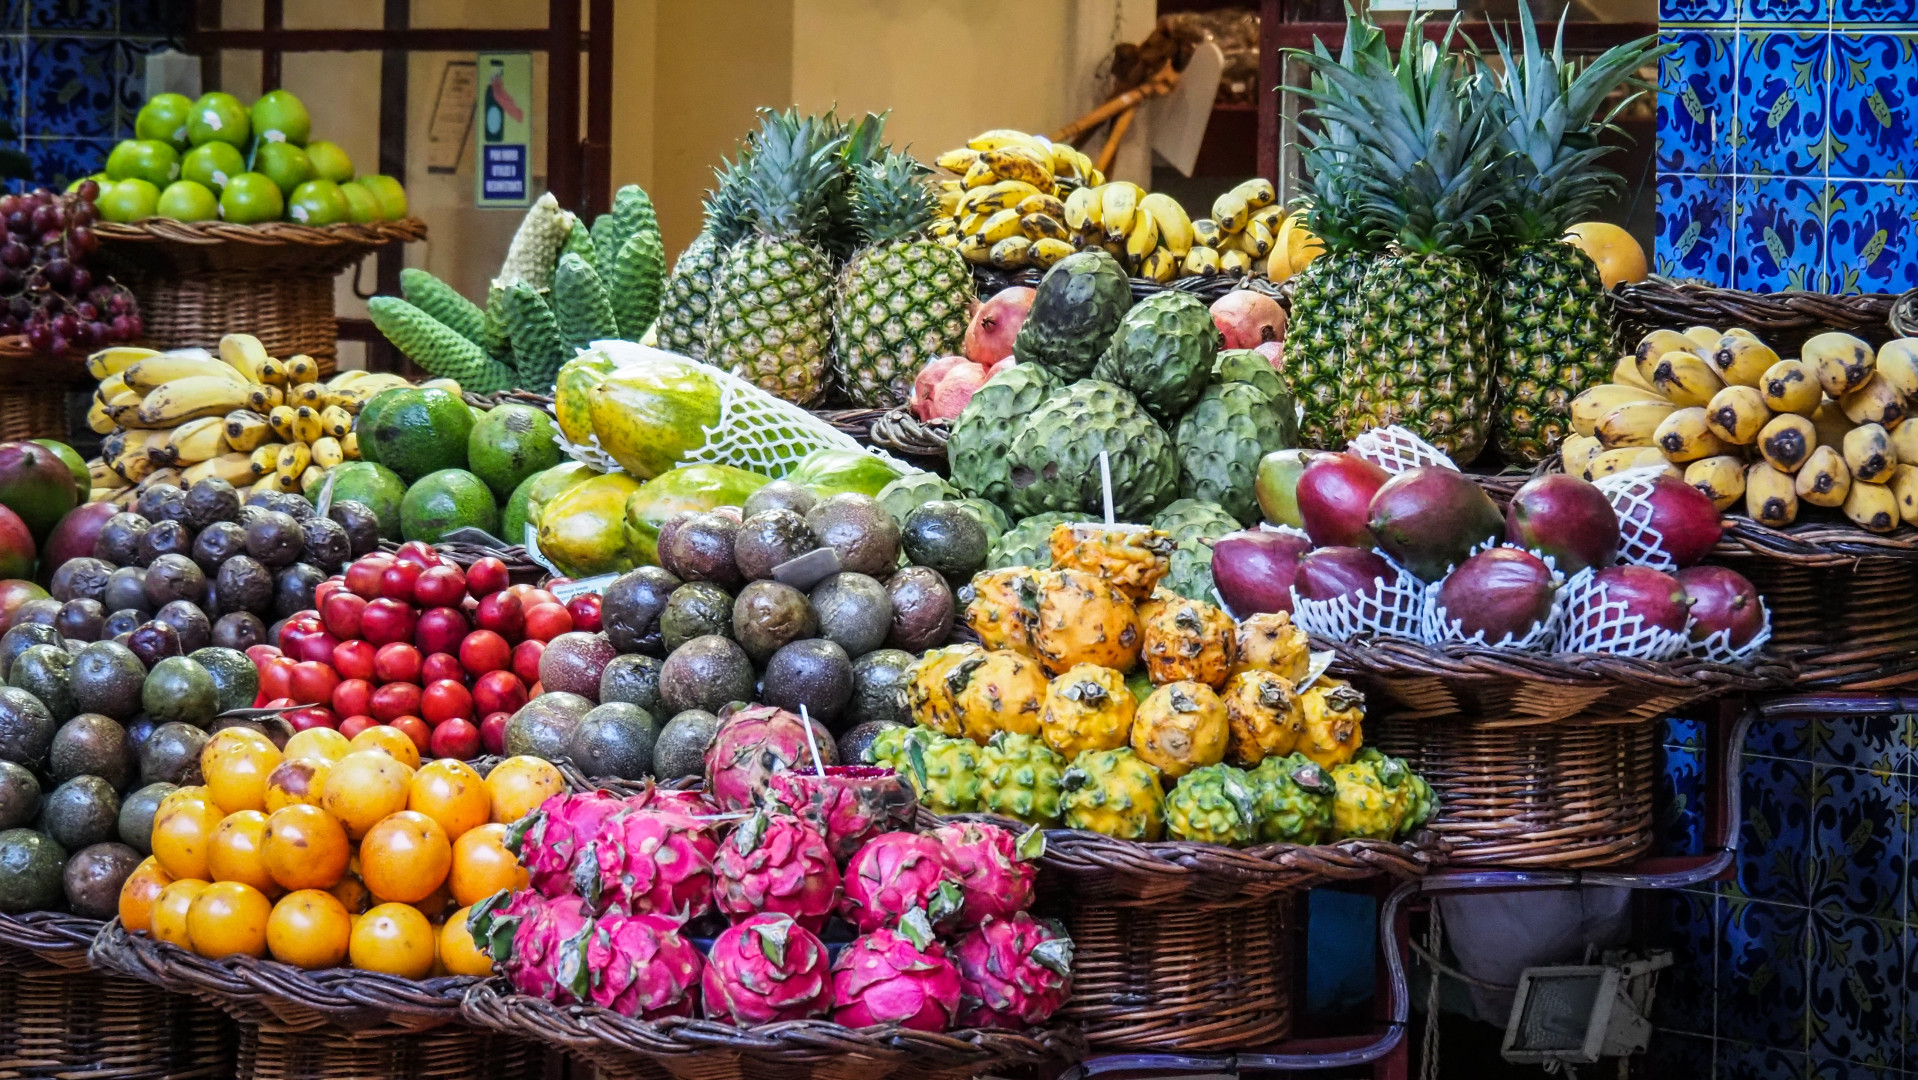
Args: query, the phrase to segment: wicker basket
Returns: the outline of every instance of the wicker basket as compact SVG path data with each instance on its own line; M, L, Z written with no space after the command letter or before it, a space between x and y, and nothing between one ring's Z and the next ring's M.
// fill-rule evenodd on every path
M1428 827L1447 843L1448 861L1454 866L1582 868L1615 865L1648 853L1652 844L1657 725L1652 720L1517 727L1502 727L1463 719L1441 722L1367 719L1366 743L1405 760L1434 787L1439 809Z
M0 337L0 442L44 437L65 440L70 437L65 400L69 389L83 387L91 382L79 357L52 362L26 346L24 337Z
M1631 345L1652 329L1681 329L1688 326L1741 327L1752 331L1781 356L1794 356L1807 338L1826 331L1846 331L1879 345L1893 336L1888 320L1899 297L1891 294L1835 295L1798 291L1761 294L1652 277L1642 282L1622 284L1612 289L1613 325Z
M104 1080L221 1080L232 1075L237 1035L234 1025L219 1011L188 996L159 992L135 980L91 970L87 952L100 921L58 913L36 913L19 916L0 915L0 1079L100 1077Z
M158 348L211 346L227 332L248 331L274 356L310 355L325 375L334 372L338 353L333 281L339 272L388 243L423 240L427 227L419 219L316 227L284 222L248 226L213 222L189 223L157 218L133 224L100 223L96 228L101 266L130 288L138 301L148 342Z
M792 1021L744 1029L704 1020L678 1019L648 1022L590 1006L559 1007L540 999L514 993L501 979L474 985L465 996L463 1011L469 1023L563 1049L592 1063L600 1073L619 1078L672 1076L681 1080L961 1080L999 1070L1071 1062L1083 1056L1084 1043L1067 1024L1021 1032L980 1029L931 1034L892 1026L856 1029L820 1020Z
M410 1080L525 1080L538 1072L539 1051L525 1040L456 1025L412 1035L366 1039L333 1037L330 1033L296 1029L274 1024L246 1025L241 1036L237 1076L242 1080L357 1080L361 1078L392 1077Z

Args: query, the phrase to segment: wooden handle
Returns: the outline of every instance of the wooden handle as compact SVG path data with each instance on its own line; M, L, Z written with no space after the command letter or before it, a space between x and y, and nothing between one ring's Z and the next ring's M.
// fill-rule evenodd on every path
M1108 173L1116 156L1116 152L1136 113L1136 107L1121 112L1116 119L1095 163L1095 168L1102 174Z
M1169 62L1154 78L1115 97L1050 135L1051 141L1073 143L1108 120L1132 110L1147 100L1167 94L1178 84L1178 74Z

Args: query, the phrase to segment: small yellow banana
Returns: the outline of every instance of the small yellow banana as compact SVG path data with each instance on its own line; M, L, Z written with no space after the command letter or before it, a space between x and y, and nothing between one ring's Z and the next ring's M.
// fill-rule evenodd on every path
M273 433L267 417L247 409L230 411L223 419L223 429L226 443L232 450L250 452L264 442Z
M173 426L189 420L210 416L221 416L248 403L250 385L228 375L197 375L167 381L146 394L138 408L139 420L150 426Z
M1776 528L1788 526L1796 519L1799 503L1792 476L1778 470L1766 461L1752 463L1746 472L1745 483L1746 513L1753 519L1763 524Z
M1843 458L1855 479L1871 483L1883 483L1889 481L1900 460L1888 432L1881 424L1863 424L1847 432L1842 441Z
M1890 381L1874 370L1856 388L1839 399L1843 414L1854 424L1876 423L1890 427L1899 425L1908 412L1905 398L1891 385Z
M1181 272L1187 276L1208 276L1220 272L1220 253L1214 248L1194 245L1187 251L1181 266Z
M90 488L108 488L121 486L125 481L102 459L97 458L87 462L90 478Z
M319 364L305 353L288 358L284 361L287 383L291 385L316 381L320 376Z
M294 425L295 409L292 405L279 405L271 409L267 414L267 420L275 438L282 443L290 442L297 438Z
M1030 263L1030 251L1033 241L1022 235L1013 235L1005 238L992 245L988 255L989 261L993 266L1003 269L1015 269L1024 267Z
M1875 360L1876 370L1898 391L1907 398L1918 397L1918 338L1904 338L1891 341L1878 349Z
M983 224L978 233L980 239L990 246L1003 240L1020 234L1020 217L1016 209L1005 209L995 213Z
M1634 354L1643 373L1664 354L1675 351L1696 351L1696 344L1679 332L1661 329L1652 331L1643 338L1635 350Z
M324 407L327 391L320 383L308 382L292 386L287 393L287 403L297 406L308 405L317 409Z
M1679 406L1701 406L1707 404L1725 384L1715 368L1694 351L1671 351L1660 357L1648 368L1641 363L1641 374Z
M964 208L971 210L988 210L1013 209L1026 199L1036 194L1047 193L1027 182L1015 180L1000 181L978 190L977 197Z
M249 453L229 452L194 464L183 470L181 476L183 483L190 486L208 478L216 478L236 486L253 482L254 478L251 468Z
M309 444L323 435L323 431L319 411L308 405L300 405L294 409L293 431L297 440Z
M1838 402L1826 398L1809 418L1816 435L1818 445L1842 446L1843 438L1855 425L1844 413Z
M222 336L217 347L218 355L220 360L249 381L256 382L266 382L267 362L271 359L261 342L252 334L234 333Z
M1824 392L1835 398L1840 398L1863 385L1875 367L1875 354L1870 345L1857 337L1843 333L1834 332L1816 335L1804 343L1800 355L1802 359L1813 365Z
M95 352L86 357L85 365L89 376L96 379L102 379L120 372L134 363L147 358L160 355L158 351L152 349L128 346L112 346Z
M983 151L979 157L998 178L1024 181L1043 191L1049 190L1053 182L1050 152L1037 151L1025 146L1006 146Z
M1101 223L1108 241L1122 244L1130 231L1141 193L1137 185L1124 181L1116 181L1101 188Z
M305 442L291 442L283 445L275 462L275 472L284 479L289 477L297 480L311 462L311 450Z
M1237 275L1244 275L1250 272L1252 260L1251 256L1241 250L1232 249L1221 252L1220 260L1222 273Z
M1663 419L1653 433L1653 444L1663 451L1668 460L1681 464L1702 458L1722 455L1730 452L1731 446L1711 431L1707 411L1702 405L1676 409Z
M1249 219L1252 208L1246 197L1237 188L1216 197L1212 207L1212 216L1222 231L1229 234L1242 230Z
M1288 216L1284 207L1275 204L1256 210L1250 215L1251 219L1261 222L1270 231L1276 236Z
M992 129L981 133L968 140L967 145L971 149L982 152L1010 145L1018 145L1027 147L1036 151L1041 150L1049 151L1051 145L1049 139L1044 141L1033 135L1013 129Z
M1795 473L1805 462L1818 444L1817 432L1810 420L1792 413L1779 413L1760 430L1756 443L1762 455L1771 466L1784 473Z
M1602 446L1595 437L1573 433L1565 437L1560 446L1560 454L1563 471L1572 476L1583 476L1592 458L1604 451Z
M1687 466L1684 478L1686 483L1706 495L1720 511L1727 510L1744 496L1746 484L1744 463L1733 455L1720 455L1697 460Z
M1031 264L1042 269L1048 268L1058 261L1076 250L1068 241L1050 238L1042 238L1033 241L1028 254Z
M112 431L115 426L113 419L108 415L103 401L97 398L89 402L86 418L88 429L96 433L104 435Z
M164 354L138 361L120 372L118 377L123 381L126 387L144 395L152 392L169 382L195 377L218 377L244 386L248 383L240 374L218 360L198 355L180 354Z
M264 476L272 473L275 469L280 453L286 445L278 442L260 444L249 456L251 469L256 476Z
M1900 518L1908 524L1918 523L1918 466L1901 464L1896 467L1888 486L1895 498Z
M1759 386L1768 408L1777 413L1791 413L1809 416L1817 409L1822 398L1822 390L1815 369L1801 359L1786 359L1773 364L1762 376Z
M263 414L284 404L284 393L280 386L269 384L255 384L250 388L244 407ZM360 389L360 383L334 393L338 394L350 394Z
M95 390L94 395L97 400L103 403L111 400L121 393L129 390L122 374L116 373L101 380Z
M342 438L352 429L354 421L353 416L341 407L329 405L320 412L320 423L325 434L337 438Z
M1242 182L1231 190L1245 200L1250 209L1255 210L1272 205L1276 199L1276 192L1271 182L1263 178L1254 178Z
M939 155L934 162L937 167L954 173L964 174L979 157L981 152L968 147L945 151Z
M1064 178L1079 179L1082 175L1080 162L1084 159L1070 144L1054 142L1050 148L1050 171L1056 180Z
M1918 464L1918 422L1908 422L1889 429L1889 441L1898 461L1904 464Z
M1839 451L1829 446L1820 446L1814 450L1794 477L1794 490L1801 502L1823 507L1839 507L1846 501L1853 478L1851 472Z
M1140 265L1140 276L1162 283L1173 281L1181 261L1169 248L1157 247L1146 255Z
M1722 332L1706 326L1692 326L1682 332L1685 337L1692 341L1695 349L1702 350L1702 354L1708 357L1715 351L1722 336Z
M1706 407L1708 426L1715 435L1729 443L1747 446L1756 439L1760 430L1770 421L1773 412L1765 405L1764 394L1754 387L1743 385L1727 385L1712 398Z
M985 160L981 154L964 171L961 183L968 189L975 189L995 183L1000 178L995 175L990 165Z
M1064 212L1061 219L1071 230L1080 231L1098 228L1101 224L1101 196L1098 188L1082 187L1068 194L1064 201Z
M1594 480L1636 467L1641 456L1649 448L1641 447L1622 447L1605 450L1592 456L1586 466L1585 479ZM1651 452L1660 455L1658 460L1663 461L1661 453L1652 447Z
M1627 401L1615 406L1600 417L1590 431L1608 450L1631 446L1651 446L1658 425L1679 407L1667 401L1641 401Z
M1780 359L1774 351L1755 338L1740 334L1727 334L1721 336L1712 355L1713 364L1728 385L1758 387L1766 372Z
M1159 231L1156 219L1150 211L1140 208L1134 212L1132 225L1126 236L1126 252L1131 261L1136 262L1142 259L1157 247L1159 238Z
M1196 246L1219 248L1225 236L1217 221L1209 218L1192 219L1193 241Z
M173 429L166 442L174 462L182 464L194 464L217 456L227 451L224 439L224 416L214 416L189 421Z
M1634 387L1659 397L1665 396L1650 383L1643 378L1638 369L1636 357L1629 355L1621 357L1615 364L1611 376L1611 382L1618 385Z
M1858 482L1852 484L1850 491L1843 503L1843 513L1854 523L1868 531L1879 533L1890 533L1898 527L1901 519L1898 499L1887 485Z
M1049 239L1067 241L1072 234L1061 221L1043 213L1029 213L1019 218L1020 230L1029 240Z
M342 451L347 460L360 460L360 452L356 431L351 431L340 439Z
M960 238L957 250L968 262L980 265L989 264L991 245L986 243L979 234L971 234Z
M310 447L311 455L313 463L323 468L330 468L340 464L345 460L343 450L338 439L326 435L314 441Z
M1064 204L1059 198L1049 194L1035 194L1021 200L1015 208L1022 217L1032 214L1042 214L1062 222L1066 219Z
M1158 227L1161 243L1169 249L1172 254L1182 259L1195 243L1191 220L1179 203L1169 196L1158 192L1146 194L1139 202L1139 208L1150 212Z

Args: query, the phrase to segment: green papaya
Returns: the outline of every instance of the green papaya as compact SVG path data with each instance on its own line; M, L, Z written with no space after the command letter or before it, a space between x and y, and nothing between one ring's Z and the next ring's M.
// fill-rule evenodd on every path
M658 530L668 517L683 510L707 511L723 506L739 506L758 488L769 482L767 477L729 466L703 464L680 467L661 474L640 487L625 503L625 517L629 546L641 563L656 563Z
M906 475L905 471L892 465L875 455L860 450L820 449L809 454L782 479L808 486L823 499L838 494L852 492L876 497L881 490Z
M612 372L590 393L592 429L602 448L625 470L640 481L651 480L686 460L688 454L706 447L708 430L720 425L721 391L715 380L703 372L700 365L652 355Z
M641 488L637 481L621 472L596 475L566 488L542 506L537 531L539 551L563 573L576 578L629 570L639 564L625 529L624 508L629 497Z

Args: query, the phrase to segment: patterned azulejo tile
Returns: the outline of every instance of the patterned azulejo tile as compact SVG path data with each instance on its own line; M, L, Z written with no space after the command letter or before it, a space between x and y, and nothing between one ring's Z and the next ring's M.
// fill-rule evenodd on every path
M30 28L34 30L69 31L114 31L117 23L116 0L30 0L29 7Z
M1826 181L1821 180L1739 178L1735 191L1735 223L1733 287L1746 291L1769 292L1791 289L1819 289L1825 270Z
M114 43L108 38L33 38L28 39L27 109L30 133L90 138L110 138L115 135L116 109L113 73Z
M1835 915L1815 910L1811 913L1809 1011L1811 1053L1895 1069L1901 1067L1903 1056L1899 990L1905 984L1903 926L1897 922Z
M1873 292L1900 293L1918 286L1918 179L1899 181L1859 180L1833 181L1828 239L1828 262L1832 280L1832 291L1846 293Z
M1918 0L1836 0L1833 19L1840 24L1877 23L1905 23L1918 22Z
M1667 277L1696 280L1721 287L1732 284L1732 182L1724 178L1662 173L1657 178L1658 220L1655 255L1656 272Z
M1822 156L1830 97L1829 34L1741 29L1738 43L1736 151L1738 172L1802 177L1823 175L1824 164Z
M1807 762L1772 759L1749 760L1740 776L1743 817L1740 831L1736 886L1742 897L1803 906L1809 900L1808 864L1811 850L1810 821L1810 787L1812 766Z
M1831 0L1738 0L1738 18L1741 23L1794 24L1798 25L1823 24L1829 19Z
M1727 898L1720 935L1718 1015L1716 1025L1717 1035L1762 1046L1803 1048L1806 1036L1806 977L1808 914L1807 909Z
M1918 33L1836 33L1831 35L1834 61L1831 133L1832 155L1831 176L1851 178L1902 178L1918 176Z
M1730 134L1735 91L1733 35L1725 31L1680 31L1661 34L1661 43L1676 46L1676 51L1660 60L1657 108L1657 168L1670 172L1725 173L1731 172Z
M113 144L105 140L50 138L36 138L26 139L26 151L34 167L32 185L44 185L60 190L72 181L101 171Z
M1700 751L1679 747L1659 747L1660 759L1655 804L1657 808L1658 852L1663 855L1698 855L1704 853L1705 807L1709 796L1705 781L1703 755Z
M1808 1065L1805 1053L1771 1047L1730 1041L1721 1041L1717 1049L1717 1076L1722 1080L1804 1080Z
M1908 776L1840 767L1819 767L1814 770L1812 788L1811 905L1818 909L1891 920L1903 919L1906 913L1905 882L1909 861L1907 822L1909 817Z
M1804 750L1777 755L1792 757L1807 756L1818 764L1841 765L1884 771L1903 771L1902 723L1893 716L1858 717L1832 716L1816 718L1805 725L1804 729L1812 745Z

